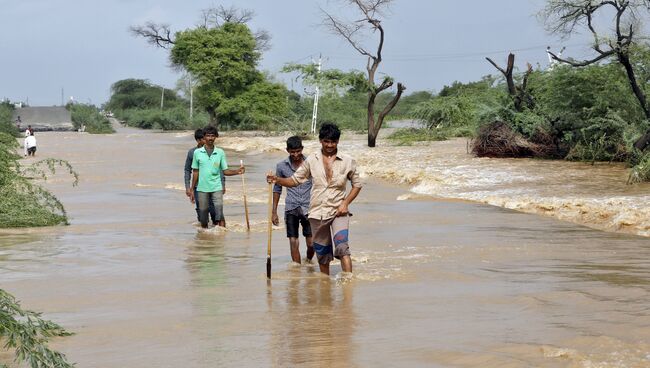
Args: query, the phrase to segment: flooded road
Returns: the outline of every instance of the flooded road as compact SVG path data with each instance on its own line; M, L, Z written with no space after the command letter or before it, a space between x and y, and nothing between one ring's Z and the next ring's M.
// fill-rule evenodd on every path
M268 284L265 277L267 185L262 177L284 154L261 143L273 141L281 149L283 138L219 138L226 148L248 145L240 151L226 150L231 165L243 159L247 166L246 180L252 231L246 233L240 178L228 177L225 210L229 231L198 232L194 210L183 192L182 167L187 149L194 144L190 133L156 133L121 128L118 134L103 136L69 133L39 133L39 155L68 159L80 174L80 186L73 188L70 179L61 174L45 183L64 203L71 218L69 227L5 230L0 233L0 287L16 295L27 308L37 310L76 333L53 344L81 367L384 367L650 367L650 238L620 233L607 233L554 219L481 204L415 195L409 186L397 186L370 178L352 207L351 241L355 278L347 283L336 278L341 266L334 264L332 277L321 276L314 267L292 265L283 228L277 228L273 235L273 278ZM343 137L341 145L366 160L366 175L389 153L416 148L392 147L372 153L362 151L362 140ZM409 160L403 160L405 182L409 182ZM440 152L423 152L420 157L446 156ZM541 168L529 168L541 178ZM467 186L481 186L468 180Z

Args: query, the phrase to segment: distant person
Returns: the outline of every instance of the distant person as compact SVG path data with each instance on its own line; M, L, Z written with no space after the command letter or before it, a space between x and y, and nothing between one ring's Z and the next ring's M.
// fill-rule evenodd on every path
M285 199L284 219L285 221L287 238L289 238L291 257L294 263L301 263L301 259L299 247L299 227L302 226L302 233L305 238L307 249L306 261L310 263L314 255L314 251L312 243L312 235L308 215L312 183L310 178L305 182L295 187L287 188L287 195ZM288 178L294 175L297 169L301 167L306 158L303 154L303 147L301 138L297 136L293 136L287 139L286 146L289 157L278 163L276 167L276 177ZM273 201L272 220L273 224L278 225L279 221L277 209L282 190L282 186L276 183L273 190Z
M208 221L209 203L212 202L214 206L216 215L215 218L220 219L218 225L225 228L225 220L223 214L223 198L221 174L227 176L240 175L245 172L245 168L242 164L238 170L228 168L225 152L221 148L215 147L214 143L219 134L215 126L208 126L203 129L205 143L203 147L198 148L194 151L192 164L193 173L190 194L190 201L195 202L198 198L199 206L199 219L203 228L208 228Z
M20 131L21 129L21 123L22 125L21 117L19 116L17 116L16 122L15 120L17 130Z
M33 133L26 137L24 141L25 157L30 156L35 156L36 148L36 139Z
M188 150L184 168L184 178L186 194L190 198L192 173L192 164L194 152L197 148L203 147L205 143L204 138L204 134L202 129L197 129L194 133L194 137L196 141L196 146ZM210 200L208 211L214 225L217 225L221 219L217 219L214 205ZM194 192L195 202L195 208L197 216L197 220L200 221L199 212L199 203L197 193L195 188ZM225 176L221 175L222 193L225 194Z
M267 182L273 182L286 187L295 187L312 178L312 186L310 204L308 216L313 234L313 246L319 262L320 272L329 275L329 266L334 257L340 259L342 270L346 272L352 272L352 264L348 242L349 228L349 214L348 207L360 192L362 185L355 160L349 156L338 152L338 146L340 135L340 129L334 124L326 123L320 128L319 135L321 149L309 155L303 163L290 178L282 178L268 173ZM350 192L346 194L346 187L349 180L352 186Z

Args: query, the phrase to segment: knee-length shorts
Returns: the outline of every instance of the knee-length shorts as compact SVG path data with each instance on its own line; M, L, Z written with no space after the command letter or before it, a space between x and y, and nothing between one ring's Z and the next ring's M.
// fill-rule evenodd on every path
M328 264L335 258L339 259L344 256L348 256L351 254L349 248L348 240L349 236L349 216L342 216L323 220L310 218L309 220L313 236L313 246L318 258L319 264Z

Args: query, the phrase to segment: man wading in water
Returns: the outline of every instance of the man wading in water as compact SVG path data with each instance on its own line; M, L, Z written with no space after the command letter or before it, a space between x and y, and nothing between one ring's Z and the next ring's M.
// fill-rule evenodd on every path
M194 194L196 189L199 203L199 218L203 229L208 227L208 215L209 203L212 202L215 209L215 218L219 220L218 225L224 227L225 221L223 214L223 197L221 177L222 171L225 176L241 175L246 171L243 165L238 170L228 169L225 152L220 148L214 146L214 142L218 135L217 129L213 126L208 126L203 129L205 143L204 147L195 149L192 164L193 173L192 178L192 184L190 190L190 200L194 203L196 199Z
M321 273L329 274L329 265L334 257L340 259L342 270L346 272L352 272L352 264L348 242L349 214L348 207L360 192L362 185L356 166L356 161L349 156L338 153L337 147L340 136L340 129L334 124L326 123L320 128L319 137L321 145L321 150L311 154L290 178L282 178L270 173L266 177L269 183L273 182L286 187L295 187L312 178L312 189L308 216L313 234L313 246L317 256ZM346 186L348 179L353 187L346 197Z
M310 263L314 255L314 250L312 244L312 234L310 224L307 216L309 207L310 195L312 184L310 178L304 183L292 188L287 188L287 195L285 201L285 216L286 232L289 239L291 255L293 262L301 263L299 244L299 225L302 225L303 235L305 239L307 247L307 256L306 261ZM286 146L289 157L276 165L276 177L287 178L291 177L306 159L303 153L303 147L301 138L297 136L293 136L287 139ZM278 225L279 221L277 213L277 209L282 190L282 186L275 184L273 191L273 201L272 220L273 224Z
M184 167L184 180L187 198L189 198L192 178L192 164L195 150L204 146L205 143L203 129L197 129L194 134L197 145L194 147L188 150ZM225 219L222 217L221 219L217 219L213 203L210 200L209 205L209 213L214 225L218 225L220 220L223 220L225 225ZM197 216L197 219L200 223L200 213L198 195L195 187L193 191L194 195L195 208ZM225 177L222 171L221 175L222 193L225 194Z

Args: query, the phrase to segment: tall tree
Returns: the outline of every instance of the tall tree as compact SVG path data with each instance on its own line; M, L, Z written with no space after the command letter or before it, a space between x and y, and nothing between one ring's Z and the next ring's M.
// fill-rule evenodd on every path
M224 121L231 126L244 124L269 123L275 116L285 114L288 109L283 86L269 81L257 68L261 55L261 50L268 47L268 34L254 35L246 24L253 16L253 12L232 8L217 7L202 11L202 22L195 28L177 32L172 35L169 26L148 23L143 26L130 28L135 35L143 37L150 43L170 50L170 58L173 66L189 73L196 78L196 94L197 104L203 107L209 115L212 123L217 125ZM250 102L250 107L240 102L243 100ZM261 96L251 96L257 92Z
M397 93L377 115L375 111L375 102L378 94L392 87L394 82L391 77L385 76L379 85L375 81L376 74L382 61L382 54L385 38L385 32L380 19L383 15L383 11L388 7L393 0L341 0L356 12L360 14L360 19L352 21L344 20L324 10L324 22L330 31L346 40L356 51L367 58L367 63L366 67L367 75L368 101L367 108L368 134L368 147L375 147L377 136L385 118L395 106L406 88L402 83L397 83ZM364 46L360 36L364 33L378 33L378 38L374 53L370 49Z
M549 0L540 15L550 32L567 38L584 28L592 35L593 41L592 48L595 52L595 56L591 59L578 61L550 53L555 60L577 67L587 66L605 60L611 59L621 64L625 70L629 84L637 100L647 119L650 120L650 108L645 94L637 79L635 69L630 57L632 47L643 38L638 34L642 27L642 16L647 14L650 7L650 0ZM650 146L650 129L638 139L634 145L638 150L643 150ZM599 16L604 17L612 15L613 24L609 25L609 30L596 21Z

